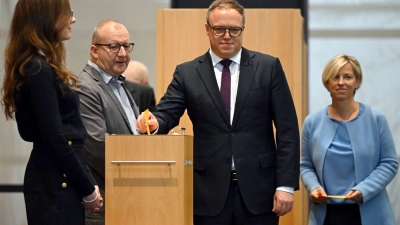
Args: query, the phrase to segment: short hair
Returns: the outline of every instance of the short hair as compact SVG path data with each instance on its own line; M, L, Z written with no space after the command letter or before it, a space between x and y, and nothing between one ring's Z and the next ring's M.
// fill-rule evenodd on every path
M361 86L363 75L362 77L362 72L360 64L356 58L352 56L349 56L344 54L340 54L330 59L326 65L322 74L322 81L324 86L328 89L328 82L337 75L338 71L343 67L348 64L352 65L353 72L357 81L359 85L358 88Z
M131 60L128 65L128 66L124 72L123 74L126 78L126 80L146 85L148 81L148 73L149 73L148 69L145 64L144 64L141 62L133 60Z
M121 23L115 20L107 19L109 20L104 20L99 23L95 28L93 32L92 39L92 44L98 43L101 38L102 38L101 29L106 25L112 23L113 23L124 26Z
M209 7L206 15L206 19L207 25L209 22L209 17L212 11L216 9L216 8L225 9L231 8L234 9L239 12L242 17L242 26L246 25L245 24L245 14L244 7L241 5L235 0L215 0Z

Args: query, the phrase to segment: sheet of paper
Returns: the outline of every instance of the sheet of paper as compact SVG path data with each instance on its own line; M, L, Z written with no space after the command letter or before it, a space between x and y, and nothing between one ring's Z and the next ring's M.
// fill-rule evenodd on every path
M347 197L343 195L329 195L326 197L331 198L338 198L343 199Z

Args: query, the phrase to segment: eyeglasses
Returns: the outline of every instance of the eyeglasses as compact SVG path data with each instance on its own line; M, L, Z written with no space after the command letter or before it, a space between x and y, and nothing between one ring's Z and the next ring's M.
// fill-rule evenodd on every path
M100 46L108 46L111 52L115 53L119 52L119 51L121 47L122 46L126 52L130 53L133 49L134 43L130 43L120 44L113 43L111 44L95 44L93 45Z
M72 21L74 16L73 14L73 10L71 10L70 21Z
M240 36L242 31L245 28L241 27L233 27L227 28L220 26L211 26L209 23L208 25L212 30L215 35L220 36L224 36L227 30L231 37L236 37Z

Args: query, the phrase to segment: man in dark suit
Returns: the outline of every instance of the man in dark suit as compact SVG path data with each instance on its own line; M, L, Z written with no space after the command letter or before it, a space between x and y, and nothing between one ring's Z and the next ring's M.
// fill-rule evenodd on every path
M131 94L137 105L140 112L142 112L147 109L153 111L155 107L155 98L154 91L152 87L148 86L148 70L146 66L141 62L132 60L129 64L123 75L126 77L125 86Z
M155 101L154 90L149 86L136 83L126 80L125 82L125 86L132 96L138 108L139 112L142 112L148 109L153 112L155 108Z
M104 198L104 204L106 204L104 188L105 188L105 134L138 134L135 122L139 112L133 99L128 91L124 88L124 77L121 75L127 67L130 60L130 53L133 48L133 43L130 43L130 36L125 26L118 22L113 20L106 20L99 23L95 29L92 38L92 44L90 48L90 60L85 66L82 71L78 76L78 92L80 99L80 109L83 121L88 132L88 136L85 141L84 146L87 156L87 163L99 187L101 194ZM94 213L86 212L86 225L105 225L104 207L98 212Z
M211 225L278 224L280 217L292 210L294 199L293 192L299 189L299 134L298 123L294 105L287 81L279 59L265 54L248 50L241 46L245 24L244 8L235 0L216 0L210 6L207 13L205 27L210 43L210 49L203 55L191 61L177 66L171 82L165 94L161 99L156 109L150 116L149 126L152 131L160 134L166 133L178 123L186 108L193 125L194 141L194 225ZM146 129L142 113L137 120L138 129L144 133ZM226 66L222 66L223 60L230 60ZM277 130L275 139L273 125ZM225 77L231 80L226 83ZM226 91L229 98L225 98ZM225 89L225 85L231 86Z

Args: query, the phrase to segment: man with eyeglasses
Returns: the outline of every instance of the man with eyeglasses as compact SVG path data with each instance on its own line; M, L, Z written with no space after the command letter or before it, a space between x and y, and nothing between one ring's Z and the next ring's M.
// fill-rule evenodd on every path
M292 210L294 199L293 192L299 189L299 132L297 118L293 101L283 69L278 58L246 49L242 45L243 34L245 30L245 10L236 0L216 0L210 6L206 15L205 31L209 38L210 48L205 54L191 61L177 66L171 82L165 94L150 117L149 125L151 130L159 134L167 132L178 124L186 108L193 125L194 141L194 225L245 225L254 224L277 225L280 217ZM138 129L144 133L146 128L142 114L137 121ZM276 129L276 139L274 135L274 125Z
M137 134L139 133L136 127L136 119L139 114L138 108L130 94L126 89L124 85L124 81L125 77L122 76L128 65L130 60L130 54L134 45L130 40L130 36L128 31L124 25L114 20L106 20L99 23L94 30L92 38L92 43L90 47L90 59L78 76L78 91L80 99L80 107L81 113L88 135L84 145L87 156L87 162L98 185L106 205L106 198L104 190L105 186L105 134ZM104 207L98 212L86 212L86 225L105 225Z

